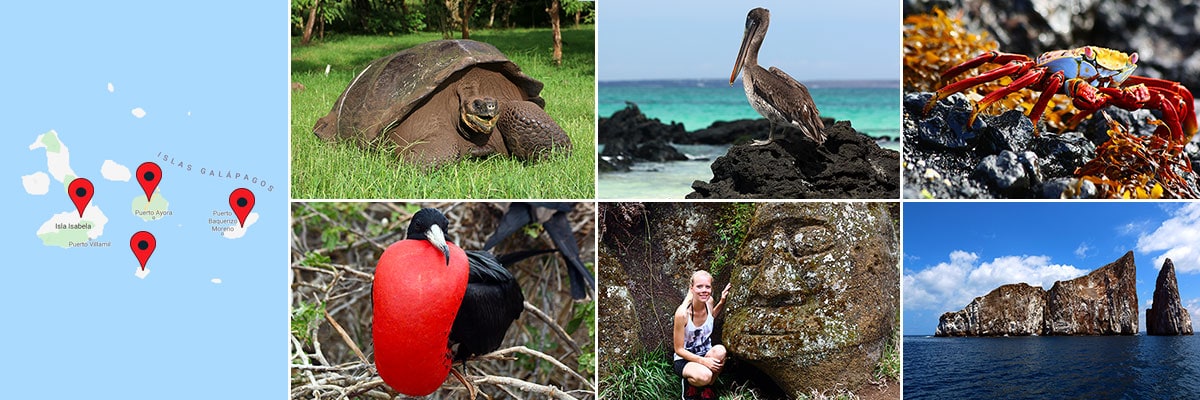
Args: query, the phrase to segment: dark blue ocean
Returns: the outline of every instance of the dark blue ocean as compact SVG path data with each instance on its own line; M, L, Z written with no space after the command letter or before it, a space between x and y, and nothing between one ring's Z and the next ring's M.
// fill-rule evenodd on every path
M904 336L903 399L1200 399L1200 336L1167 337L1153 336L957 338L940 338L924 336Z

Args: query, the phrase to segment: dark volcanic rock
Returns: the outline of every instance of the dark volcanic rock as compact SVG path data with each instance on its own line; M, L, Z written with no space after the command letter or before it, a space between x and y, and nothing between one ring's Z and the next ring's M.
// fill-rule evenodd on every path
M1147 334L1152 335L1193 335L1193 330L1190 315L1187 309L1182 307L1180 296L1173 263L1170 259L1166 259L1157 278L1153 299L1152 307L1146 310Z
M1045 318L1043 328L1043 335L1136 335L1138 331L1138 303L1136 289L1136 268L1132 250L1119 259L1082 277L1066 281L1056 282L1047 294Z
M1072 280L1056 282L1049 291L1022 283L1001 286L984 296L976 298L963 310L942 314L935 336L1071 335L1136 335L1138 328L1138 317L1136 285L1136 269L1132 252L1128 252L1121 258L1086 275Z
M741 198L786 199L791 198L857 198L894 199L899 197L898 152L880 148L875 140L855 131L847 120L826 126L827 141L820 146L795 134L777 134L771 144L762 146L740 145L731 147L727 154L717 159L712 166L714 178L709 182L696 181L693 185L694 192L688 195L688 199Z
M601 118L598 127L598 141L606 147L601 153L602 159L607 158L611 168L602 164L601 169L608 171L628 171L628 164L635 160L655 161L684 160L688 158L669 144L687 135L683 125L678 123L664 124L657 119L650 119L640 112L635 103L627 102L626 108L618 111L609 118ZM611 160L628 160L621 163L615 163Z
M771 125L768 120L762 118L758 119L744 119L732 121L715 121L707 128L694 131L682 138L676 143L691 144L722 145L747 143L753 140L767 140ZM789 126L776 126L776 137L802 137L799 130ZM833 126L835 121L831 118L822 118L825 127Z
M928 93L907 93L904 98L903 149L904 198L1091 198L1097 195L1095 184L1074 178L1074 171L1096 157L1096 146L1108 140L1107 125L1101 117L1095 117L1080 124L1077 132L1048 132L1043 123L1039 135L1034 135L1032 122L1018 110L1009 110L998 116L980 114L969 128L966 123L973 108L963 94L954 94L936 104L926 116L922 109L932 95ZM1139 135L1152 135L1156 127L1146 120L1152 114L1144 109L1132 112L1109 106L1101 111ZM1195 184L1200 177L1195 172L1176 169L1176 173L1192 186L1192 192L1200 193ZM1189 144L1184 151L1193 160L1200 160L1200 147Z
M836 388L857 388L869 380L891 333L899 327L899 241L892 214L896 203L850 203L786 202L782 203L760 203L748 228L744 244L731 271L731 289L727 315L722 332L730 353L766 373L794 398L802 398L814 392L826 392Z
M1042 288L1022 283L1001 286L984 296L975 298L965 309L955 312L946 312L941 317L934 336L1020 336L1037 335L1041 333L1046 294Z

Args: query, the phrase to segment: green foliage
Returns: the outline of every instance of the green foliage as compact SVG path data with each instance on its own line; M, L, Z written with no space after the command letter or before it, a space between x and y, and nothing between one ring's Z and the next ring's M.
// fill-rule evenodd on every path
M717 246L714 250L714 257L710 263L709 271L714 277L719 275L736 257L745 238L755 207L754 203L731 203L725 205L714 225L718 238Z
M495 45L527 73L546 84L542 92L547 111L565 130L574 144L571 153L537 163L528 163L502 156L459 161L433 170L402 163L393 153L381 150L365 151L349 143L328 144L313 135L312 128L318 118L325 115L347 85L363 67L375 59L428 41L442 39L438 34L418 34L402 36L339 36L308 46L292 46L292 80L306 86L305 90L291 92L292 198L301 198L517 199L521 198L564 199L594 198L595 144L594 121L594 29L588 28L564 29L565 52L563 65L555 68L550 61L551 34L546 29L476 30L471 38ZM332 66L329 75L325 75L326 65Z
M883 354L874 372L876 379L899 380L902 364L901 351L899 347L902 339L900 333L899 324L897 324L885 346ZM900 320L899 310L897 310L896 322Z
M673 398L678 396L680 389L680 379L672 372L671 356L660 351L638 351L627 362L612 369L610 374L602 379L600 383L600 398L627 399L633 400Z
M595 19L595 1L569 0L562 0L561 4L563 12L567 15L568 18L572 18L576 13L580 13L582 18L579 22L589 24L594 23Z
M312 7L316 0L291 0L291 23L294 32L298 34L302 33ZM325 0L319 4L317 14L318 18L328 24L344 19L346 15L345 7L341 6L342 2Z
M292 334L302 342L302 344L307 345L311 343L312 337L320 323L325 312L325 305L322 303L310 303L301 301L298 305L292 308L290 326Z
M331 258L327 255L314 252L307 252L302 263L303 265L308 266L318 267L332 262Z
M589 301L587 302L577 302L573 303L573 317L564 328L568 333L573 335L580 327L586 327L589 339L595 339L595 301ZM586 343L580 344L582 351L578 359L579 367L581 373L586 376L592 375L595 370L595 350L593 344L593 340L590 340Z

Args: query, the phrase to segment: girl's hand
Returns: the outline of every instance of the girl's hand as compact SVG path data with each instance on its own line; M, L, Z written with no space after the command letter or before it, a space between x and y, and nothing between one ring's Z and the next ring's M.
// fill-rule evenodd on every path
M722 292L721 297L721 301L723 302L727 298L731 285L732 284L728 282L726 286Z

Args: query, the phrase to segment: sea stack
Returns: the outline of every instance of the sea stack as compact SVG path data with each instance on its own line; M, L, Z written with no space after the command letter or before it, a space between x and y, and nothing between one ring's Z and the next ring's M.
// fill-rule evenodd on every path
M1173 262L1168 258L1164 262L1156 281L1152 307L1146 310L1147 335L1193 335L1193 329L1190 316L1187 309L1182 307Z
M935 336L1013 336L1036 335L1135 335L1138 329L1138 316L1136 287L1136 269L1132 252L1127 252L1123 257L1082 277L1056 282L1049 291L1023 283L1004 285L981 297L977 298L962 310L941 315Z
M1041 334L1046 293L1041 287L1019 283L1000 286L984 296L977 297L963 310L945 313L940 319L935 336L1022 336Z
M1079 278L1056 282L1047 294L1045 319L1043 327L1043 335L1136 335L1138 331L1138 303L1136 289L1136 268L1132 251L1129 251L1119 259Z

